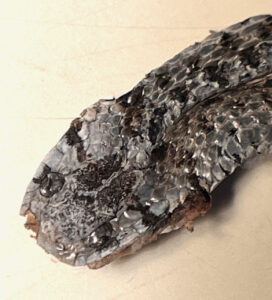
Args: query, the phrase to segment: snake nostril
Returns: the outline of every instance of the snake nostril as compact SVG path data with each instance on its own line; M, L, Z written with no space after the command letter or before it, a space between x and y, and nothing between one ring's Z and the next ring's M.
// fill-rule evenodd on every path
M52 172L52 173L47 174L43 179L40 185L40 194L45 197L51 197L62 189L63 186L65 181L64 176L61 174L56 172Z

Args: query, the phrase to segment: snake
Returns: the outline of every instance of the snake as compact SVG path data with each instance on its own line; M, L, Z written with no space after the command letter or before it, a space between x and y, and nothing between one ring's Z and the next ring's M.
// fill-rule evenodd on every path
M79 117L72 121L69 128L41 162L27 188L20 211L21 216L26 216L25 228L32 230L39 246L62 262L75 266L86 265L90 268L97 269L122 256L133 253L161 235L183 227L192 230L194 219L207 213L212 205L211 193L223 181L246 162L259 156L269 155L272 151L272 15L257 15L218 31L213 31L203 40L188 47L149 73L127 93L117 98L99 100L82 111Z

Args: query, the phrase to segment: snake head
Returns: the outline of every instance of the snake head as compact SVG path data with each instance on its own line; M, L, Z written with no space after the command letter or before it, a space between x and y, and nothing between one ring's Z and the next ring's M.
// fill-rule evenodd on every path
M25 226L35 232L38 244L61 261L73 265L87 265L93 268L98 268L123 255L131 253L153 240L163 233L185 226L191 230L191 222L194 218L207 212L211 205L210 194L217 185L248 159L257 155L270 153L272 140L271 101L272 81L271 77L272 65L271 35L272 17L263 15L253 17L218 32L214 32L202 42L189 47L158 68L153 70L133 89L117 99L103 100L84 110L80 117L72 121L69 129L41 163L27 189L20 212L28 217Z

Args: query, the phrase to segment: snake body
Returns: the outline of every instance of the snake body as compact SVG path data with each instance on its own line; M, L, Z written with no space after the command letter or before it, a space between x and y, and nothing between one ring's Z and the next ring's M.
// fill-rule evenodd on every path
M211 33L206 39L187 48L148 74L132 90L116 99L101 100L83 111L80 117L74 120L68 130L41 163L26 191L20 213L27 216L26 227L34 231L39 245L63 262L74 265L87 265L91 268L98 268L119 257L133 252L165 233L184 226L191 227L191 222L195 217L205 214L211 206L211 192L228 176L247 160L259 155L272 153L272 15L261 15L249 18L218 32Z

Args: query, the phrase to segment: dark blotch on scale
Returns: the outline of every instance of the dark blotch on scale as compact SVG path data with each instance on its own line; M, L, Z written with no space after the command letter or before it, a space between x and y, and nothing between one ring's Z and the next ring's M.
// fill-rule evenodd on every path
M257 68L260 62L260 54L258 53L258 49L255 49L255 46L254 46L247 48L241 51L240 51L239 55L244 65L248 65L252 67L253 68Z
M72 146L76 144L81 142L81 138L78 136L77 132L81 129L82 125L82 122L79 117L72 122L70 127L66 133L65 135L67 142L68 145Z
M164 89L166 88L167 84L168 84L171 77L166 73L167 74L159 74L161 75L156 74L157 78L158 76L157 83L158 87L163 90Z
M47 176L47 173L48 175L51 171L51 169L48 165L44 165L43 170L40 176L36 178L34 177L32 180L34 183L39 184L42 182L43 178Z
M116 99L116 102L120 104L124 107L126 108L130 106L133 106L138 105L142 102L143 98L143 92L144 86L140 85L139 85L129 92L121 96Z
M189 93L189 89L187 88L185 84L183 86L177 87L170 90L170 95L171 99L179 101L181 103L183 103L187 101Z
M157 120L153 118L153 119L150 120L150 124L149 131L148 136L149 134L149 138L152 144L154 145L157 139L157 136L160 131L159 127L161 126L159 125Z
M167 152L168 146L168 145L162 142L159 146L152 150L151 155L151 161L155 163L155 162L160 161L162 161L165 157Z
M166 113L167 109L165 105L162 105L164 106L155 109L154 112L155 115L158 116L162 117L165 113Z
M220 87L226 87L229 83L229 81L225 78L224 78L222 74L223 74L222 69L224 66L219 67L217 62L216 61L211 64L205 67L203 70L207 79L213 82L217 82L218 83Z
M267 40L272 38L272 16L270 16L265 20L264 25L260 26L259 25L258 31L257 29L260 38L264 40Z
M199 62L200 64L200 56L195 56L197 57L189 57L185 59L183 63L187 66L186 73L187 73L189 78L190 78L190 75L194 75L192 74L200 69ZM202 48L200 52L200 54L204 54L207 52L212 50L216 45L210 45ZM202 50L203 53L201 53Z
M220 43L223 47L227 48L231 48L231 49L235 50L235 47L233 47L233 43L236 38L237 38L237 34L230 34L226 32L224 32L221 38Z
M272 78L271 80L267 80L265 84L264 85L265 88L272 88ZM269 98L269 95L266 97ZM272 96L271 97L272 99Z
M142 118L141 114L142 110L143 109L145 108L144 100L144 96L143 92L144 86L140 85L136 87L132 90L132 91L120 97L116 100L116 102L123 106L125 109L122 122L121 124L123 128L122 131L122 135L126 135L135 137L141 134L141 124Z
M86 207L92 207L93 202L94 204L95 198L94 196L87 195L83 195L75 194L73 198L74 202L75 200L76 205L84 205Z
M67 144L71 146L72 146L76 144L81 142L81 140L79 136L78 137L76 128L72 127L66 132L66 134Z
M106 158L97 162L98 163L91 163L86 167L82 169L80 169L75 172L75 176L79 184L79 187L87 191L91 191L94 190L101 185L102 185L103 180L105 180L109 178L112 174L113 173L119 170L121 163L121 159L119 156L115 155L114 156Z

